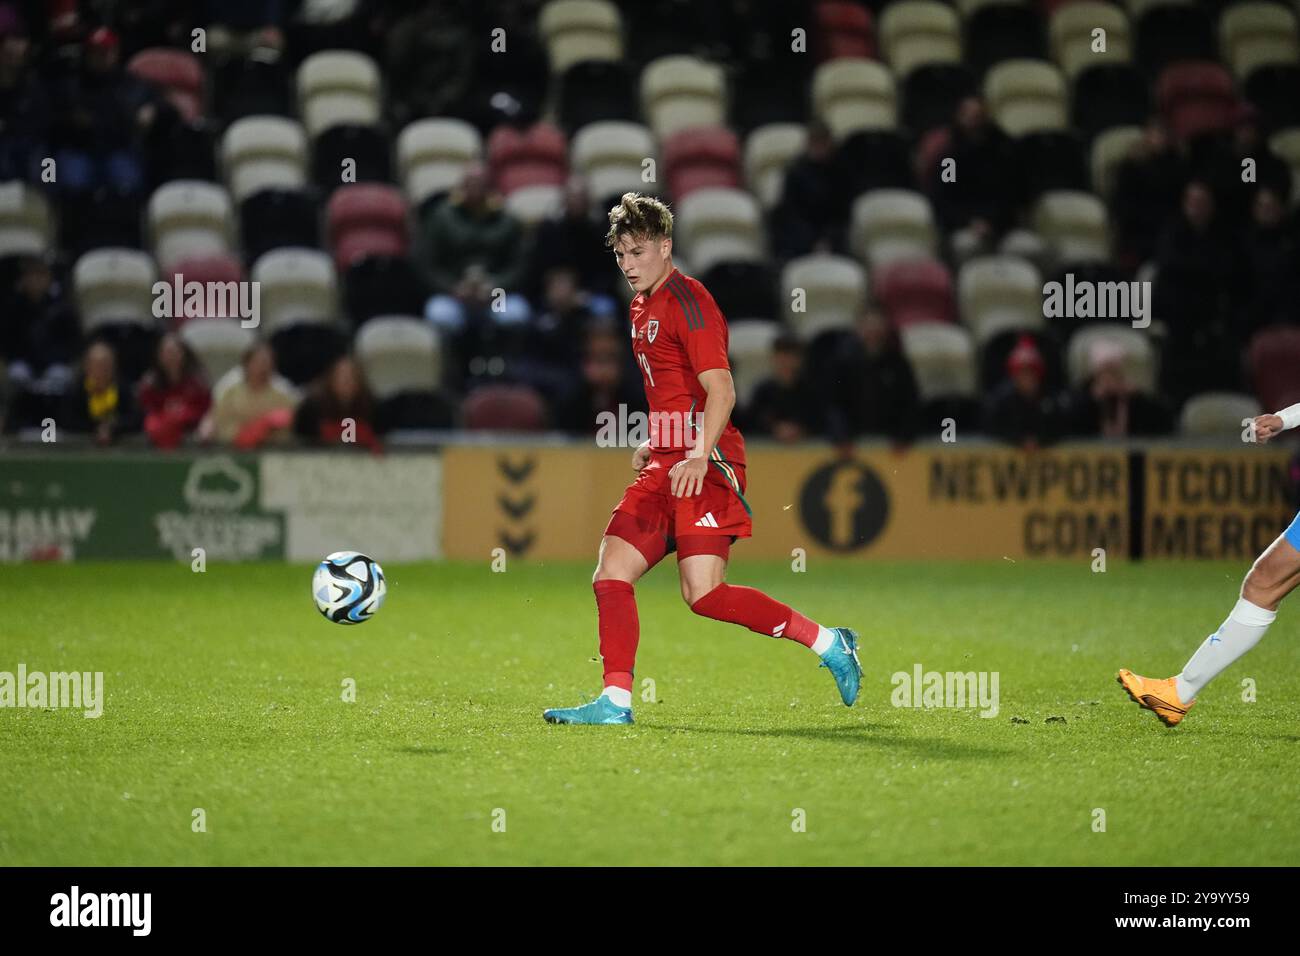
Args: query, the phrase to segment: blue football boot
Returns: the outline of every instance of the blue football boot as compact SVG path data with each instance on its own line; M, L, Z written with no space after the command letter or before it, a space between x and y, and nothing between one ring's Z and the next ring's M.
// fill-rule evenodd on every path
M832 645L821 657L822 662L820 666L828 668L834 678L845 706L852 706L858 696L861 682L862 670L857 653L857 635L851 628L837 627L829 629L836 635L836 640Z
M612 703L608 697L602 695L589 703L576 707L544 710L542 717L548 722L555 724L580 724L603 725L634 724L631 708L622 708Z

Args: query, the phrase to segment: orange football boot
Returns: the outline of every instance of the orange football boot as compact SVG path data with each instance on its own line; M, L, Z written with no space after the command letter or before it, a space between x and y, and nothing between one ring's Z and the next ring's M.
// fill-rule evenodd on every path
M1117 681L1140 707L1151 710L1162 723L1169 727L1173 727L1180 723L1194 704L1196 699L1184 704L1177 696L1175 678L1156 679L1140 676L1126 669L1120 669L1117 675Z

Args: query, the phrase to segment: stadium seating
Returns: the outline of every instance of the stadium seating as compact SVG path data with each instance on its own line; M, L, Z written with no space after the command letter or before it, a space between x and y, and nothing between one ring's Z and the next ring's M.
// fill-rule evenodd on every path
M812 83L814 113L830 128L836 139L842 139L851 133L864 129L893 129L897 123L897 95L893 76L885 65L871 60L855 58L840 58L823 63L815 71Z
M448 192L459 184L467 167L483 158L482 135L467 121L451 118L433 118L415 121L404 128L397 139L397 153L400 179L409 204L413 207L419 206L432 197Z
M657 178L644 178L646 160L657 160L655 141L646 127L632 122L609 121L593 123L582 128L573 137L570 147L570 160L573 168L587 179L589 194L597 208L608 205L608 201L630 190L656 195L659 191Z
M586 61L618 61L623 57L622 27L621 16L616 5L605 0L550 0L540 11L539 30L544 42L551 70L556 74L563 73L575 64Z
M520 189L543 186L558 187L563 185L567 176L567 142L562 131L550 123L537 123L523 130L510 125L502 125L493 130L487 141L487 159L494 186L507 197Z
M931 257L937 253L938 235L929 201L921 193L902 189L879 189L861 195L853 202L850 213L850 241L854 254L873 268L899 259Z
M1186 140L1204 134L1230 129L1236 104L1236 95L1231 77L1223 67L1213 62L1185 61L1170 64L1158 77L1156 89L1157 106L1167 126L1176 138Z
M1050 16L1049 31L1053 59L1068 78L1073 79L1085 70L1096 66L1130 62L1132 55L1132 40L1127 15L1116 6L1094 0L1066 4L1055 9ZM1098 28L1104 31L1105 51L1093 50L1098 44L1093 35Z
M720 188L735 189L740 187L740 148L735 134L723 127L696 126L676 132L663 142L663 165L670 196L679 203L698 188Z
M1018 257L997 255L977 257L966 261L958 274L958 295L962 320L971 331L977 346L982 347L997 335L1010 331L1037 332L1044 328L1042 276L1032 264Z
M1057 264L1068 264L1107 260L1110 255L1109 235L1106 210L1100 199L1087 192L1062 190L1049 192L1040 197L1034 206L1032 218L1035 231L1046 241Z
M176 281L174 277L178 276L182 286L188 282L229 284L244 281L244 271L241 262L231 255L214 255L181 260L174 265L168 274L163 276L163 280L170 283ZM171 327L179 327L192 318L238 318L238 298L223 297L216 305L218 309L211 313L204 311L198 315L171 316ZM207 305L205 295L204 310Z
M771 376L773 371L772 346L782 329L780 322L742 319L738 321L729 321L729 354L738 402L742 407L747 405L756 386Z
M891 262L872 271L873 293L892 326L898 330L915 323L952 322L955 316L951 275L945 265L935 259L908 259Z
M347 50L328 50L312 54L301 63L296 74L297 109L307 132L313 139L332 126L343 123L374 126L379 120L381 113L380 72L375 61L363 53Z
M205 111L205 76L197 57L188 51L168 48L149 48L136 53L127 63L128 72L158 88L186 122L193 122L201 118Z
M375 183L358 183L342 186L333 193L327 205L327 234L333 251L336 269L342 273L358 260L371 255L405 256L408 250L409 230L404 199L400 191L394 187Z
M476 389L467 396L461 407L462 421L465 429L514 432L528 432L544 430L546 424L547 414L543 399L534 389L523 385L487 385Z
M181 259L230 253L234 228L233 207L229 193L221 186L197 180L173 180L159 187L150 197L146 214L152 251L163 273Z
M697 189L677 204L674 239L695 271L703 273L720 262L752 262L761 260L765 254L761 209L752 195L742 190L718 187Z
M745 140L743 161L745 185L758 199L764 210L771 210L780 199L784 184L784 177L789 165L805 150L807 139L806 127L796 123L770 123L753 130Z
M1226 7L1221 13L1218 24L1220 54L1239 79L1246 80L1257 68L1274 65L1295 65L1300 59L1300 44L1295 13L1280 4L1261 2L1245 2Z
M696 57L680 55L658 58L647 65L641 75L640 90L643 113L650 128L661 141L682 130L698 126L720 126L724 124L728 110L725 79L722 68Z
M229 372L241 363L243 354L256 342L256 333L253 329L243 327L238 321L231 319L216 319L205 321L188 323L180 329L180 337L194 352L204 372L206 380L214 386Z
M867 304L868 283L866 270L857 262L850 258L825 254L814 254L789 261L782 272L781 285L786 320L792 330L806 342L827 329L850 328Z
M280 327L297 323L334 323L338 310L337 280L334 267L329 256L319 250L300 248L281 248L266 253L255 262L251 271L251 279L260 284L261 310L261 333L264 337L274 334Z
M1002 129L1012 137L1032 132L1065 130L1068 120L1068 105L1065 80L1057 67L1047 61L1024 59L1002 60L989 69L984 79L984 93L991 115Z
M1248 347L1249 372L1255 394L1263 408L1274 410L1285 408L1300 401L1300 380L1294 372L1300 365L1300 328L1275 327L1262 330L1253 336Z
M1179 431L1183 436L1216 439L1221 439L1223 435L1243 431L1242 421L1260 415L1263 411L1259 403L1253 396L1237 393L1212 392L1194 396L1185 403L1179 417Z
M441 361L439 335L434 327L420 318L405 316L384 316L371 319L357 332L355 350L371 389L378 399L387 399L404 392L430 392L438 389L441 378Z
M930 404L949 399L973 400L977 394L977 372L974 347L968 331L955 324L943 322L918 322L907 325L899 332L902 348L914 371L918 392L923 403Z
M147 326L155 325L152 285L158 280L158 271L151 256L137 250L118 248L101 248L82 255L73 267L73 284L83 333L90 333L105 324L126 322Z
M816 37L815 54L819 62L838 58L859 57L874 57L876 53L875 34L871 12L858 4L844 0L823 0L814 7L815 22L813 31Z
M305 159L307 152L307 136L300 123L293 120L275 116L254 116L240 119L229 125L221 142L222 166L226 183L236 204L263 189L300 189L306 186L307 174Z
M883 57L898 78L905 80L917 67L934 64L952 64L961 62L961 28L960 19L950 6L933 0L918 0L914 2L890 4L882 12L879 25L879 38Z
M0 256L23 254L42 254L48 250L54 237L54 231L48 202L40 191L18 180L0 183Z

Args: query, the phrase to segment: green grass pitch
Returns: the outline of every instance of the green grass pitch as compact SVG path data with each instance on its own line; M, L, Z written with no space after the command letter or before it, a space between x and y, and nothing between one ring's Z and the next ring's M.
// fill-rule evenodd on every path
M1171 732L1129 701L1113 679L1118 666L1161 677L1173 673L1232 606L1244 566L1219 564L1120 565L1092 574L1088 564L891 564L812 562L806 572L745 559L740 546L728 580L760 587L827 624L856 627L866 674L858 706L842 707L830 676L803 647L693 616L681 601L671 560L637 586L642 632L637 679L653 678L656 702L637 701L635 727L550 727L539 718L543 707L575 705L599 689L590 563L513 563L505 574L470 564L391 565L387 605L371 623L351 628L326 623L312 607L306 566L214 565L201 575L178 563L8 566L0 671L104 671L106 701L99 720L71 710L0 709L0 865L482 864L942 864L1275 865L1300 863L1300 674L1294 608L1285 608L1265 641L1208 688L1186 722ZM928 671L998 671L1001 711L894 708L890 676L920 664ZM1241 682L1253 677L1259 699L1243 702ZM356 702L342 701L344 678L356 680ZM193 809L205 810L206 832L192 832ZM1105 811L1105 832L1094 832L1095 809Z

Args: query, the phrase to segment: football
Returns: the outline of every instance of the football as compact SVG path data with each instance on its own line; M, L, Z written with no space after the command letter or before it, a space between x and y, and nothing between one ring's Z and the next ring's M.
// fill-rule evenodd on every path
M312 592L317 608L324 617L335 623L351 625L363 623L373 617L382 605L386 594L386 582L380 565L370 557L354 551L341 551L330 554L322 560L315 570L312 581Z

